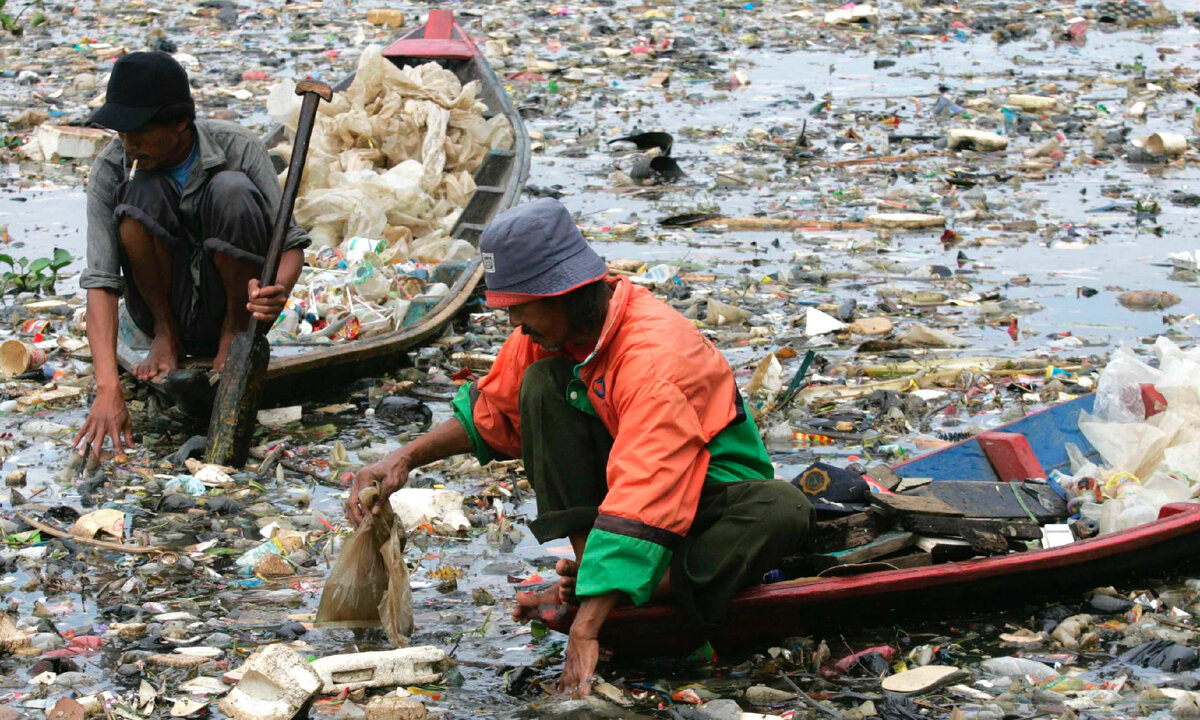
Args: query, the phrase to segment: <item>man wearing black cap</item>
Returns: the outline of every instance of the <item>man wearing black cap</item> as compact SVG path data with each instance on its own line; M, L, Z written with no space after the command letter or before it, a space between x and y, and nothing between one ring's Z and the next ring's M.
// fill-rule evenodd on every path
M539 541L568 537L576 559L558 561L559 585L541 594L519 593L513 619L530 620L544 603L580 603L569 633L562 684L573 695L588 695L599 654L598 636L610 612L619 604L672 598L695 623L719 625L732 598L796 549L813 519L811 506L800 489L774 478L774 470L753 420L742 402L731 368L720 351L683 316L626 277L607 278L607 266L585 241L566 208L556 200L542 199L510 209L487 226L479 240L489 306L507 309L512 331L485 378L462 386L452 403L454 418L358 473L347 504L348 517L356 525L380 509L362 507L359 491L378 484L384 499L406 483L410 470L454 454L472 452L481 462L519 456L536 493L538 516L528 526Z
M96 399L74 443L99 448L108 436L116 451L131 443L131 423L120 388L116 358L119 295L123 293L130 320L153 339L146 359L133 373L145 381L177 367L181 355L212 355L215 369L221 369L232 337L247 326L251 314L268 323L280 313L299 275L308 238L299 226L289 228L275 286L260 288L257 280L282 192L264 145L255 135L234 123L197 119L186 72L169 54L143 51L122 57L114 66L107 88L106 103L93 114L90 122L117 131L118 135L98 156L91 169L87 192L87 267L79 282L87 292L87 327L96 376Z

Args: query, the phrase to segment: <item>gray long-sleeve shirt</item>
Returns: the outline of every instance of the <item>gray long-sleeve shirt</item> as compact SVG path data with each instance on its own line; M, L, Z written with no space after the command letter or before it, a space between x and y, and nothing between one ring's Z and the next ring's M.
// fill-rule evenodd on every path
M224 170L236 170L245 173L268 201L272 218L277 211L282 193L272 164L262 141L250 131L234 123L216 120L196 119L195 124L199 155L182 190L179 208L184 216L197 216L202 189L214 173ZM122 293L124 287L119 259L119 242L114 214L118 186L128 177L130 163L119 137L113 139L99 154L91 169L87 191L87 266L80 278L80 287L85 289L98 288ZM284 241L284 250L307 247L310 241L305 231L293 222Z

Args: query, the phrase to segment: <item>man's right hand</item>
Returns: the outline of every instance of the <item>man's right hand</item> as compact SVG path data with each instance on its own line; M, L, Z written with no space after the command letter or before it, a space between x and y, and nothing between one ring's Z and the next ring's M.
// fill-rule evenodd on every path
M356 528L362 521L368 512L378 515L381 511L382 503L387 502L390 495L407 483L409 473L414 465L411 458L401 449L373 464L366 466L357 473L346 504L346 515ZM381 488L376 500L369 506L364 506L360 501L360 492L366 488L377 485Z
M88 447L99 457L105 438L111 438L115 454L122 454L126 447L133 448L131 419L119 386L111 390L102 390L98 392L85 422L73 440L72 446L80 449L81 453L86 454Z

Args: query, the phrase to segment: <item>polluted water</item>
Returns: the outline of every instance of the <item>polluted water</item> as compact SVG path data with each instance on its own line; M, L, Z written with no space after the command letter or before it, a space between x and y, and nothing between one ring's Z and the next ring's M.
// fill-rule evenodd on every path
M199 114L270 133L289 84L309 76L334 84L376 61L377 50L426 19L426 5L322 2L10 3L0 8L0 372L0 476L0 717L648 717L1049 718L1200 716L1195 620L1200 582L1185 566L1037 599L1017 585L1004 611L949 602L934 615L860 627L854 617L817 619L808 632L729 651L704 645L665 659L602 658L592 699L555 696L566 636L508 619L514 590L552 580L567 542L538 545L526 528L537 507L520 463L454 458L414 472L377 547L400 547L413 611L382 629L317 623L322 592L353 533L342 508L353 472L451 416L448 402L459 384L486 373L510 326L479 298L395 372L304 390L264 411L247 468L204 465L203 422L126 376L136 447L82 458L69 449L94 390L79 272L86 266L85 178L108 133L85 125L119 56L142 49L169 52L189 71ZM559 197L612 271L645 285L697 325L727 356L783 480L814 466L882 468L1100 389L1081 430L1100 453L1063 471L1063 534L1023 540L1036 546L1139 528L1167 504L1191 501L1195 460L1189 397L1196 329L1200 11L1185 0L1074 3L617 0L539 5L512 1L443 3L477 42L523 119L533 157L523 199ZM316 298L274 331L276 345L361 342L346 311L368 300L357 333L395 326L451 284L469 250L445 241L443 224L471 188L471 153L509 143L499 119L457 116L475 132L443 137L443 175L433 151L405 165L360 124L336 149L340 173L358 173L354 192L388 192L426 213L410 222L336 195L350 186L313 184L296 217L323 242L311 249L304 292Z

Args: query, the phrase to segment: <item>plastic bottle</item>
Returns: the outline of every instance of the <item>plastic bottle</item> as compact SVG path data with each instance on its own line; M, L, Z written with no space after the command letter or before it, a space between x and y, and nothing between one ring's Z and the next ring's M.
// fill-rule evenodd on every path
M355 264L363 261L368 253L379 254L387 248L387 242L383 240L377 240L359 236L346 239L339 248L344 255L347 262L351 264Z
M1099 524L1102 514L1103 505L1100 502L1084 502L1080 508L1080 519L1089 521L1094 523Z
M246 552L235 561L236 565L242 568L254 568L260 560L269 555L273 554L281 556L285 554L283 546L275 539L267 541L256 547Z
M765 443L769 451L774 452L790 452L794 450L794 434L791 426L787 423L779 423L769 428L765 435Z
M284 309L276 319L271 329L274 334L277 330L279 334L294 334L305 311L305 305L303 301L298 298L292 297L287 300Z
M1119 529L1119 520L1124 504L1123 500L1111 499L1103 503L1100 520L1100 535L1106 535L1115 532Z
M1134 528L1156 520L1158 516L1158 509L1143 497L1137 497L1125 500L1117 519L1117 527L1119 531Z
M409 309L411 305L411 301L401 298L394 298L391 304L392 308L392 315L393 327L397 330L403 327L408 314Z
M1017 679L1031 678L1039 683L1061 675L1048 665L1027 658L1009 657L997 657L985 660L980 663L980 667L989 674Z
M352 273L352 283L358 295L366 301L374 303L380 302L386 297L391 285L391 281L382 270L369 260L365 260L354 266Z

